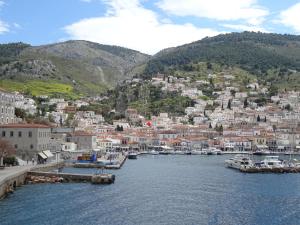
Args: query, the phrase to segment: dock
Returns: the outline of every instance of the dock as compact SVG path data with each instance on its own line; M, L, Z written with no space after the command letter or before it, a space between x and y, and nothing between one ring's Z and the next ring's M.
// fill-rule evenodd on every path
M272 168L252 167L248 167L246 168L242 167L239 169L241 172L248 173L300 173L300 167L286 167L278 168L280 167Z
M34 183L35 178L36 179L38 184L39 183L45 183L49 180L45 178L53 178L51 179L56 180L59 182L67 183L72 182L85 182L83 183L89 182L95 184L110 184L114 183L115 179L115 175L109 174L94 174L96 175L88 174L81 174L65 173L47 172L31 171L27 173L27 178L26 176L27 183L29 182Z

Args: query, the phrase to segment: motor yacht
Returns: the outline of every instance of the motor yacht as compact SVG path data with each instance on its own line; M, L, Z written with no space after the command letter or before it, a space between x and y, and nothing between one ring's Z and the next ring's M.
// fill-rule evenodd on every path
M260 162L260 167L267 168L280 168L284 167L283 161L279 159L279 156L266 156L264 160Z
M242 167L249 167L253 166L253 162L252 161L249 157L242 155L237 155L233 158L231 158L227 160L225 160L225 165L230 168L239 169Z

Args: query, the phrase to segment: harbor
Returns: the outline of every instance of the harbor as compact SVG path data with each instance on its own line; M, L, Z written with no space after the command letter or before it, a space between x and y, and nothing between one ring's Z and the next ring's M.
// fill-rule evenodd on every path
M5 197L9 194L15 192L16 188L28 184L47 183L51 183L88 182L94 184L110 184L114 183L115 179L115 175L110 173L104 173L105 166L98 169L91 174L65 173L61 173L62 168L68 167L68 164L61 162L55 162L51 163L45 164L36 165L36 164L20 166L12 167L5 168L4 170L0 170L0 199ZM122 161L122 166L123 164L126 158Z
M154 224L224 224L228 225L243 224L247 225L254 224L270 224L274 225L287 224L298 224L300 212L299 208L294 206L300 204L300 196L299 191L300 183L299 174L290 173L284 174L276 174L268 173L262 174L244 173L224 168L224 161L234 155L214 155L210 156L194 155L138 155L138 160L127 160L121 169L113 171L116 176L116 182L112 185L92 185L88 182L76 182L52 184L48 183L40 183L32 185L26 185L16 191L7 198L0 202L0 217L5 219L1 225L20 224L40 225L59 224L71 225L84 224L126 225L141 224L149 224L149 221L155 221ZM63 168L62 173L83 174L93 174L98 170L94 168ZM275 214L286 215L279 220ZM86 210L84 214L73 212L81 212L82 208ZM257 157L258 160L264 157ZM19 210L25 208L29 210Z

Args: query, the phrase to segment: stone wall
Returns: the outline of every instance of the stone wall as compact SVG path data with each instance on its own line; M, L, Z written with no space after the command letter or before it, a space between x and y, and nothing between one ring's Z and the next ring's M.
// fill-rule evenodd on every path
M6 196L6 194L7 194L14 191L16 188L17 187L24 185L27 173L28 172L20 172L20 173L12 175L13 176L8 177L0 182L0 199Z

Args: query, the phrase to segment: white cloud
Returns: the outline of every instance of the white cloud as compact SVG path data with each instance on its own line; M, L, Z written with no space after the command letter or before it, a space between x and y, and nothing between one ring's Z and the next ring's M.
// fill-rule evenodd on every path
M268 33L271 31L268 31L268 30L264 28L259 26L255 26L240 24L222 24L221 26L235 30L240 31L246 31L261 32Z
M300 33L300 3L298 3L285 10L280 13L280 17L279 22L288 27L290 27L297 32Z
M0 34L2 34L9 31L9 25L6 23L0 20Z
M9 25L5 22L0 19L0 34L2 34L9 31ZM1 9L5 4L5 2L0 0L0 11Z
M262 7L257 4L257 0L183 0L160 0L157 4L157 6L168 13L179 16L195 16L195 17L212 19L220 21L228 21L243 20L252 26L256 26L260 24L264 21L266 16L270 13L268 10Z
M79 1L89 3L93 1L91 0L81 0Z
M69 34L72 39L82 39L96 42L106 44L116 45L138 50L149 54L153 54L164 48L176 46L190 42L195 41L207 36L213 36L219 33L215 30L207 28L199 28L189 23L183 24L176 24L164 19L160 20L158 15L154 12L145 8L141 5L139 0L103 0L108 7L106 15L102 17L89 18L81 20L65 27L64 30Z

